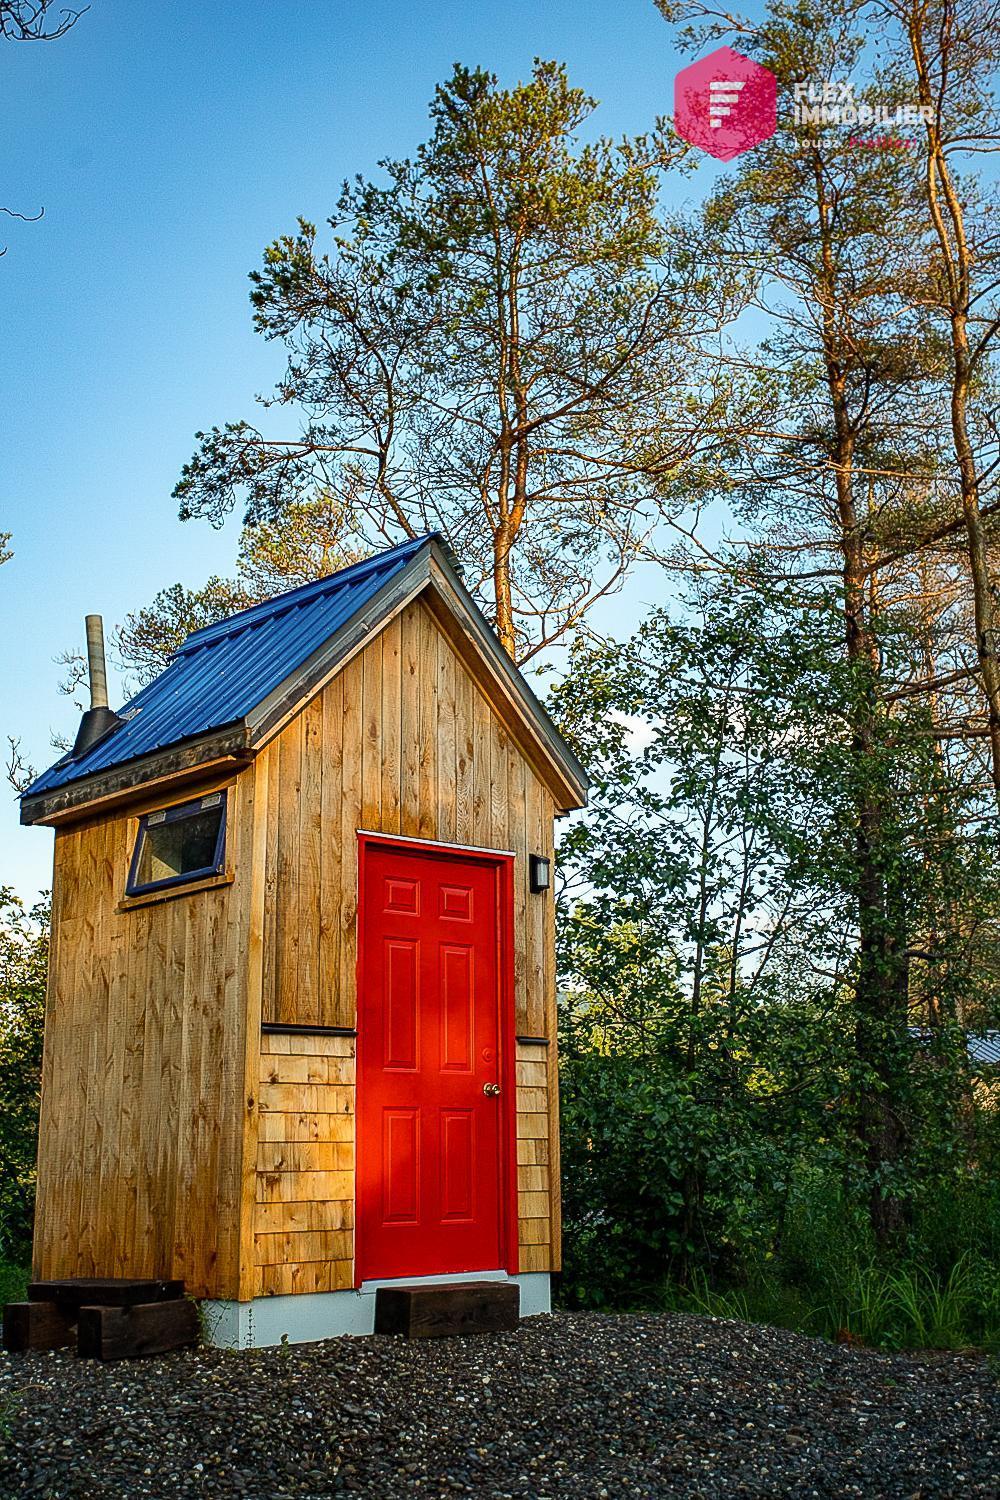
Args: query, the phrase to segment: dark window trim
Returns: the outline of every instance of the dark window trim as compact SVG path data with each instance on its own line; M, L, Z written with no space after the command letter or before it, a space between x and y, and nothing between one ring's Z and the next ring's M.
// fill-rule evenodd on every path
M130 897L181 886L223 872L228 814L228 798L226 788L216 793L207 793L189 801L149 812L140 817L126 888L126 896ZM175 822L206 810L204 806L205 797L220 797L221 814L213 864L159 880L142 884L136 883L140 859L150 817L158 816L158 825Z

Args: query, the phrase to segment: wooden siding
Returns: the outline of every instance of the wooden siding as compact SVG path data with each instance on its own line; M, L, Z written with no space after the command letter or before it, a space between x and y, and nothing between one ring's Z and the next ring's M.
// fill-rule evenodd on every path
M354 1246L355 1050L354 1039L314 1034L265 1034L261 1039L258 1136L253 1223L253 1295L333 1291L352 1287Z
M517 1047L517 1174L519 1233L519 1270L523 1273L554 1269L552 1221L552 1161L547 1048L519 1043Z
M139 812L192 796L191 788L56 833L53 889L53 943L46 1016L34 1261L35 1278L101 1275L180 1277L196 1295L231 1296L238 1294L244 1135L244 1058L248 1038L246 976L254 789L251 775L230 796L226 860L236 876L231 884L127 910L120 908Z
M352 1039L314 1034L270 1034L263 1035L260 1054L259 1117L255 1202L253 1296L348 1289L354 1285L355 1044ZM517 1146L519 1271L548 1271L553 1265L551 1222L552 1159L550 1138L547 1048L517 1045Z
M192 797L194 788L148 794L128 808L58 830L55 848L52 955L45 1044L34 1271L37 1278L95 1275L182 1277L194 1295L239 1298L353 1284L353 1118L345 1052L309 1051L302 1038L260 1033L260 1023L354 1027L358 828L515 852L515 981L517 1034L550 1038L548 1048L519 1048L519 1238L521 1270L558 1269L559 1223L553 899L528 892L528 854L552 855L553 801L421 600L411 603L289 722L238 777L206 779L196 790L232 785L227 850L233 882L125 911L122 898L139 813Z
M517 1034L552 1035L554 998L549 970L552 898L529 895L528 854L552 855L553 801L502 726L421 600L409 604L260 754L270 762L265 878L269 923L265 946L263 1018L275 1023L354 1027L356 1018L355 993L358 828L515 852L515 1000Z
M532 1051L546 1078L544 1138L556 1162L558 1138L555 1031L553 898L529 894L528 855L537 852L552 858L554 808L551 795L533 771L421 599L407 605L259 755L270 768L266 834L268 938L265 942L263 1019L274 1023L350 1027L356 1026L357 830L361 829L510 851L515 853L515 1029L518 1034L548 1037L551 1046ZM534 1269L557 1269L559 1238L558 1171L553 1167L544 1187L524 1202L521 1233L539 1237L520 1256Z

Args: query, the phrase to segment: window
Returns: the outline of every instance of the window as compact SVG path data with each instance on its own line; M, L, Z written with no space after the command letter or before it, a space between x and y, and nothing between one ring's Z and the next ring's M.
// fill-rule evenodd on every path
M225 846L226 792L216 792L190 802L141 816L127 887L127 895L135 895L219 873L223 870Z

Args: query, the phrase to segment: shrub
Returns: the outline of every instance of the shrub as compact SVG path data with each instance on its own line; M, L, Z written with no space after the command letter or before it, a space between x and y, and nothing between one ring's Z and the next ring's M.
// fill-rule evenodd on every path
M48 906L42 902L29 912L11 892L0 888L0 1262L26 1263L30 1250L35 1184L36 1151L48 945Z

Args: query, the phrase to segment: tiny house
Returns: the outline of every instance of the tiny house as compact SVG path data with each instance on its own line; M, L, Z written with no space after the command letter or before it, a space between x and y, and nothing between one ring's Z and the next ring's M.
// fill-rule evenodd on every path
M550 1274L559 1268L560 1219L552 856L553 819L585 803L586 776L471 599L441 538L432 534L192 633L159 676L115 715L100 692L101 654L95 653L95 700L73 748L22 796L22 822L55 828L52 955L46 1014L34 1255L34 1277L176 1277L209 1306L207 1325L218 1343L249 1345L371 1331L377 1287L439 1279L518 1280L522 1315L548 1309Z

